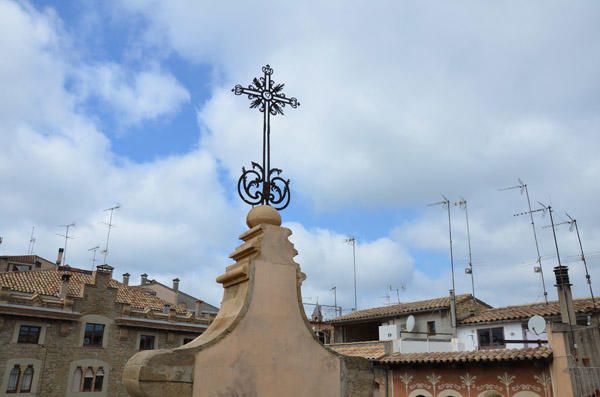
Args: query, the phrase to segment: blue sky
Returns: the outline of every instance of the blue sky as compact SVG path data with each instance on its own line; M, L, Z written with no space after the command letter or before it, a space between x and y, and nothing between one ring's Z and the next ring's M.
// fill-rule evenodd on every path
M235 187L241 168L260 157L261 114L248 108L248 101L229 92L233 84L248 84L266 62L275 68L274 80L286 82L285 93L298 97L302 105L273 120L273 163L292 179L293 202L282 214L300 254L297 258L308 278L303 287L304 295L326 303L335 284L341 305L348 310L352 303L351 249L343 238L356 234L360 308L384 304L385 288L404 286L402 300L444 296L450 287L447 222L443 208L425 206L445 194L454 202L462 196L468 199L478 296L494 305L541 300L539 277L532 270L536 252L527 220L511 216L526 207L518 192L497 192L520 177L528 182L534 199L553 203L560 218L565 210L578 216L595 283L600 249L600 211L595 206L599 173L600 41L600 6L587 2L494 3L468 1L444 5L421 2L381 2L365 7L361 2L221 4L191 1L19 2L1 0L0 81L5 90L0 96L0 135L6 147L0 165L0 181L12 191L0 199L0 253L22 254L26 248L32 226L36 226L36 253L51 259L61 244L59 224L77 222L68 256L74 266L91 267L88 249L105 241L104 209L119 201L109 259L118 273L145 273L166 283L178 275L184 289L217 304L222 293L213 280L228 263L227 255L236 245L247 208L237 197ZM463 210L452 206L457 292L469 292L470 281L464 274L467 253ZM573 234L559 230L559 247L572 267L576 295L585 296L584 279ZM556 261L548 228L539 231L547 281ZM548 219L538 218L540 228Z

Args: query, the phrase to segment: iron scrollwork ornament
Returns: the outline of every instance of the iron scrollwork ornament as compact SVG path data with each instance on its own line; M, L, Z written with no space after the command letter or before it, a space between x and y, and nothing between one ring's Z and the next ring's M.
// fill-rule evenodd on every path
M263 158L262 165L252 161L252 169L242 168L242 174L238 182L238 193L243 201L251 205L269 205L278 210L283 210L289 205L290 199L289 179L281 177L282 170L277 168L270 168L270 117L284 114L283 110L287 104L292 108L297 108L300 104L296 98L289 98L282 92L284 85L283 83L276 84L272 79L273 69L267 65L262 68L264 76L259 78L254 78L251 84L245 87L238 84L231 90L237 95L246 95L251 102L250 108L256 108L263 113Z

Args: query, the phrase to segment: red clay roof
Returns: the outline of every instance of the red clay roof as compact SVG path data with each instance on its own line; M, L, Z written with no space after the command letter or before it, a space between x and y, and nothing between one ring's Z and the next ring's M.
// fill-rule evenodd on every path
M35 294L58 297L61 281L62 271L52 270L42 270L38 271L29 271L0 273L0 286L4 286L9 288L14 291ZM149 309L158 311L162 311L166 302L139 289L127 286L113 279L109 280L109 286L117 289L116 302L121 303L130 304L133 308L142 309ZM72 269L69 283L68 294L69 297L83 297L84 284L93 284L93 274ZM183 313L187 311L176 306L177 313Z
M548 360L552 355L552 350L547 347L537 347L535 348L511 349L501 349L455 352L442 352L420 353L393 353L377 360L380 362L391 364L449 363L456 362L500 362L513 361L536 360Z
M481 312L477 315L466 318L460 321L460 325L492 322L512 320L524 320L529 318L534 315L539 315L545 317L560 316L560 307L558 301L552 301L547 304L543 302L530 304L501 307L488 309ZM589 313L593 312L593 305L592 301L589 297L588 299L575 299L574 302L575 311L578 313Z
M342 316L337 317L329 321L331 323L338 323L359 320L382 318L414 313L433 311L441 309L449 309L450 305L450 296L445 297L419 301L403 303L387 306L355 311ZM470 294L456 295L457 305L473 298Z
M363 357L369 359L378 359L384 357L386 353L385 350L385 342L356 342L354 343L348 343L334 344L326 345L330 348L341 354L349 356L354 356Z

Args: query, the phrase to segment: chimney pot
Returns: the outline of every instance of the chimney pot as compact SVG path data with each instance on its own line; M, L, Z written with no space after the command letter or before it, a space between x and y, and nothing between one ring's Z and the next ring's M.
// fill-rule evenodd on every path
M569 282L568 266L558 266L554 267L554 271L556 279L556 284L561 315L561 321L567 324L576 325L576 315L574 307L570 281Z
M201 317L202 313L202 304L205 303L201 300L196 300L195 309L195 313L196 317Z
M58 250L58 254L56 262L56 265L59 266L61 265L64 253L64 248L59 248Z
M172 280L173 282L173 287L172 289L176 292L178 292L179 288L180 279L178 278L176 278Z
M457 326L457 318L455 293L452 289L449 291L450 299L450 307L451 325L453 329L453 335L456 336Z
M127 286L128 286L129 282L130 275L129 273L125 273L122 275L123 279L122 283Z
M62 300L67 299L69 282L71 277L71 274L68 267L65 267L63 272L61 276L61 284L59 290L59 296Z
M112 277L112 273L114 268L106 264L96 266L95 279L95 285L98 287L107 287L109 282Z
M148 275L146 273L142 273L144 274L141 274L141 285L143 285L147 284L148 279Z

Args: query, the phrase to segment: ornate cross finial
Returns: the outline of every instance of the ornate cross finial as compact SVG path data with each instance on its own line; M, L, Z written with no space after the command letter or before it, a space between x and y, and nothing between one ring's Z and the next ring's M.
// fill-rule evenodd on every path
M279 210L286 208L290 201L289 179L285 180L280 176L283 170L270 167L270 116L283 115L283 109L287 104L294 109L300 105L296 98L289 98L282 92L284 85L283 83L276 84L271 78L274 69L267 65L262 68L265 77L254 78L252 83L247 88L238 84L231 90L237 95L247 95L251 101L250 108L257 108L264 114L263 129L263 157L262 166L252 161L252 169L241 168L243 172L238 182L238 192L243 201L252 205L269 205Z

